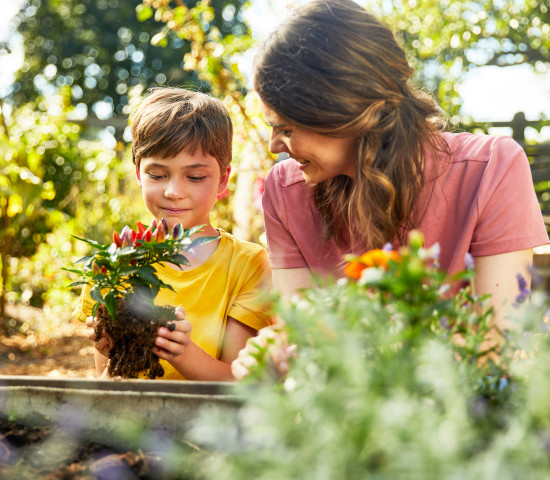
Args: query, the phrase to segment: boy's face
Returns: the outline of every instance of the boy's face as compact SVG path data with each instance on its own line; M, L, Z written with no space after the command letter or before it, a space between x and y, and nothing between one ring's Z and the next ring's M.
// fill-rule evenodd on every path
M214 157L199 150L194 153L185 150L173 157L162 159L150 157L142 159L136 170L137 179L147 208L152 215L158 220L164 217L170 229L177 223L182 223L184 229L200 225L210 226L210 213L216 201L217 194L225 191L231 169L229 165L222 174L218 161Z

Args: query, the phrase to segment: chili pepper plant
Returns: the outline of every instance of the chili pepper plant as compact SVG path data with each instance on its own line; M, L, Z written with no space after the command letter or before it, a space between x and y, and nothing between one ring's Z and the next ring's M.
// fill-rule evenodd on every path
M165 262L181 267L190 264L184 252L211 241L218 237L200 237L191 239L202 227L184 229L180 223L169 230L166 222L163 218L158 224L154 219L149 227L137 221L137 232L125 225L120 234L114 230L112 243L102 244L95 241L74 236L79 240L91 245L93 249L90 254L79 259L75 264L81 264L82 268L64 269L80 276L81 280L72 283L70 287L81 285L91 285L90 295L95 302L92 313L97 320L95 331L97 340L101 339L102 331L106 332L112 341L109 353L108 375L136 379L140 373L152 379L165 374L158 358L152 351L159 326L176 327L171 321L176 320L174 306L156 306L154 300L161 288L174 289L158 277L155 265Z

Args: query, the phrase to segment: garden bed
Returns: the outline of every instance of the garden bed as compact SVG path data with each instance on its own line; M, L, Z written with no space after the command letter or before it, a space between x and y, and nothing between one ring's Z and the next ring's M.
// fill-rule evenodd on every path
M157 479L180 478L190 455L201 455L201 449L187 442L186 434L200 415L222 411L225 416L236 416L242 399L233 394L232 384L223 383L132 380L52 379L39 377L0 376L0 479L113 478L152 478ZM104 470L110 472L106 477L98 475ZM178 458L166 458L178 451Z

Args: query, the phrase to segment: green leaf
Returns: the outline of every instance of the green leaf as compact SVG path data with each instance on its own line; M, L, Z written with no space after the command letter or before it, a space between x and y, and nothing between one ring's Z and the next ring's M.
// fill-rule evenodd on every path
M69 268L62 267L62 270L73 273L80 275L82 275L85 273L82 270Z
M148 270L148 269L142 268L138 273L137 271L136 275L151 284L155 284L155 285L159 283L159 280L156 273L153 271Z
M90 295L93 299L100 303L105 303L100 287L96 284L91 290Z
M171 261L179 265L183 265L190 266L191 264L187 258L183 254L179 254L179 253L173 256Z
M191 242L191 243L187 248L187 250L190 250L196 247L210 242L221 238L218 236L215 237L201 237L197 238Z
M115 292L112 290L106 294L104 298L106 307L113 320L116 318L116 307L117 305Z
M105 246L93 240L91 240L83 238L73 235L73 237L77 239L93 246L100 250L106 250L107 248L107 246Z
M91 260L96 256L94 255L90 255L83 257L74 262L76 264L85 263Z
M89 284L89 282L87 281L81 280L83 281L76 281L68 285L67 288L71 288L75 286L78 286L84 284Z

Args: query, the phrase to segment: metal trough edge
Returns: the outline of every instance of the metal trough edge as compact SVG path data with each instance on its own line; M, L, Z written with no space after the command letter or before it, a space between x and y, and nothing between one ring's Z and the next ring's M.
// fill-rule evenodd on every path
M233 384L221 382L204 382L133 380L52 379L42 377L0 376L0 417L9 418L30 426L54 425L78 437L115 444L139 442L143 432L173 439L183 439L199 415L222 411L224 415L237 420L238 411L243 400L241 396L234 394Z

